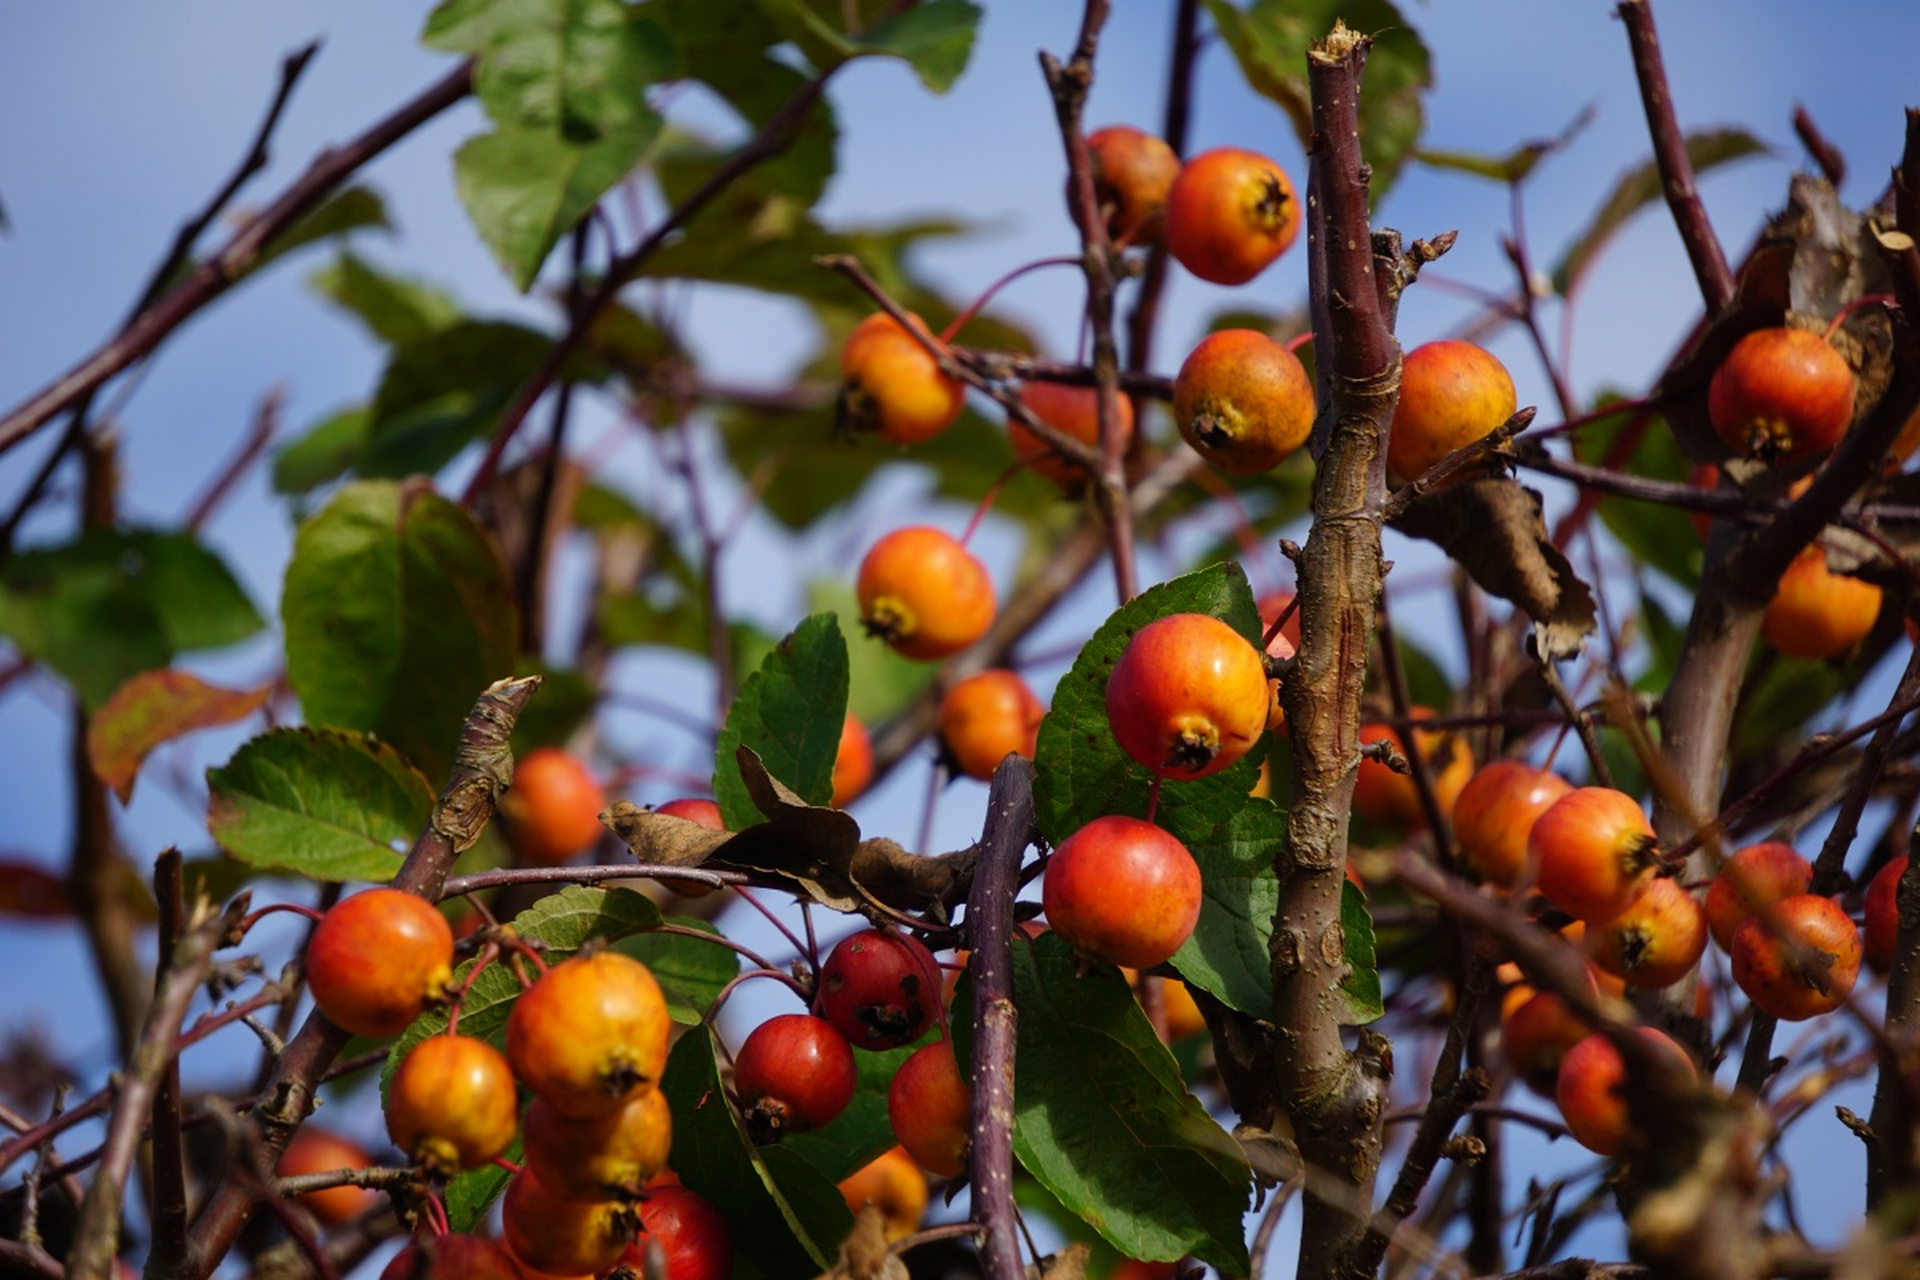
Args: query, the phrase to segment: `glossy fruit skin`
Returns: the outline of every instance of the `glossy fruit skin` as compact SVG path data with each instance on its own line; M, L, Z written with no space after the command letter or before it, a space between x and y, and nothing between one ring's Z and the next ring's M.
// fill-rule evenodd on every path
M1813 873L1813 865L1790 845L1777 841L1766 841L1742 848L1726 859L1707 890L1705 908L1712 940L1724 951L1730 950L1734 931L1761 906L1809 891Z
M1769 461L1790 461L1826 450L1838 442L1852 421L1856 383L1849 363L1819 334L1798 328L1777 327L1754 331L1742 337L1715 372L1708 388L1708 415L1717 435L1738 455Z
M1414 481L1449 454L1484 437L1505 423L1516 412L1517 396L1510 374L1494 355L1471 343L1450 339L1426 343L1407 353L1403 361L1401 390L1391 425L1387 460L1390 477L1398 484Z
M1176 375L1173 391L1174 420L1182 438L1214 466L1234 475L1256 475L1271 470L1308 440L1315 416L1314 386L1297 356L1263 332L1244 328L1212 332L1191 351Z
M1186 161L1168 196L1165 242L1170 255L1196 277L1220 285L1241 285L1253 279L1291 246L1300 228L1301 212L1293 187L1281 166L1256 152L1225 147L1206 151Z
M1862 955L1860 933L1846 912L1830 898L1802 893L1776 902L1769 911L1752 916L1735 930L1730 956L1734 981L1757 1008L1783 1021L1800 1021L1834 1010L1844 1003L1857 981Z
M1699 901L1673 878L1656 878L1621 914L1587 929L1587 947L1597 967L1624 980L1631 986L1658 988L1677 982L1697 965L1709 939L1706 915Z
M733 1270L733 1250L727 1220L713 1204L694 1191L677 1185L654 1188L638 1206L641 1224L634 1241L621 1256L621 1263L642 1274L648 1245L655 1242L660 1247L667 1280L726 1280Z
M276 1169L278 1176L287 1177L369 1167L374 1163L368 1153L351 1141L322 1127L309 1123L297 1130L279 1160ZM302 1194L297 1201L324 1226L337 1226L352 1220L380 1201L380 1194L368 1188L350 1184Z
M606 794L582 760L558 748L540 747L529 752L517 762L512 788L501 799L501 810L507 820L512 845L523 861L538 866L558 866L597 845L605 831L597 816L608 806Z
M1898 887L1910 859L1909 855L1901 854L1892 859L1878 871L1868 885L1864 905L1864 958L1873 972L1884 976L1891 972L1898 954Z
M965 1169L969 1144L970 1091L960 1074L950 1040L940 1039L918 1049L901 1064L889 1088L888 1119L901 1146L923 1168L937 1177L955 1177Z
M1091 387L1045 382L1028 382L1021 386L1018 399L1042 422L1098 451L1099 444L1098 393ZM1081 464L1062 455L1042 437L1014 417L1008 417L1009 440L1017 458L1069 494L1078 493L1089 480L1088 472ZM1122 454L1130 444L1135 428L1132 402L1124 393L1115 397L1116 420Z
M981 781L990 780L1001 761L1011 753L1031 759L1036 751L1038 730L1046 710L1025 680L1012 670L994 669L971 676L954 685L943 697L939 715L939 735L958 771Z
M1531 877L1528 857L1528 836L1537 817L1573 787L1570 783L1553 772L1516 760L1499 760L1481 767L1468 780L1456 798L1451 819L1465 868L1482 882L1513 890Z
M389 1137L410 1159L438 1172L449 1174L485 1165L508 1148L519 1128L518 1100L513 1073L506 1058L486 1042L464 1035L442 1034L424 1039L409 1052L389 1082L385 1113Z
M1556 1099L1571 1135L1583 1146L1601 1155L1615 1155L1622 1149L1631 1126L1625 1091L1627 1076L1624 1060L1618 1050L1603 1034L1595 1033L1571 1047L1563 1058L1556 1088ZM1691 1074L1695 1070L1691 1059L1677 1043L1656 1028L1637 1027L1638 1034L1668 1049L1677 1064L1683 1064Z
M1353 808L1375 824L1406 831L1421 827L1426 822L1415 782L1411 776L1397 773L1381 761L1365 758L1358 765L1353 795ZM1474 773L1473 761L1462 737L1450 732L1416 729L1411 736L1427 766L1442 817L1450 815L1458 796ZM1385 724L1366 724L1359 729L1361 742L1390 739L1405 756L1408 751L1404 734ZM1414 718L1430 718L1431 712L1425 708L1414 708Z
M1560 1066L1567 1052L1591 1033L1591 1028L1575 1014L1564 998L1555 993L1534 991L1527 987L1527 993L1502 1020L1502 1046L1507 1061L1516 1078L1538 1096L1554 1099Z
M521 1126L525 1166L544 1187L566 1200L597 1200L636 1194L669 1163L672 1139L672 1119L669 1104L660 1089L650 1089L635 1094L621 1108L605 1116L577 1119L566 1116L537 1096L528 1106Z
M381 1273L380 1280L523 1280L523 1273L509 1252L496 1241L468 1235L447 1234L414 1238L391 1259Z
M713 831L726 831L724 820L716 802L711 799L700 797L683 797L665 802L655 807L654 812L677 817L694 822Z
M896 1145L837 1184L851 1212L857 1213L867 1204L876 1205L883 1215L886 1236L889 1241L901 1239L917 1230L929 1203L929 1190L925 1174L902 1147Z
M1244 756L1264 732L1273 700L1260 650L1226 623L1207 615L1182 612L1157 619L1135 633L1109 675L1104 696L1108 720L1118 744L1134 760L1158 775L1178 780L1201 778L1226 768Z
M1059 845L1048 862L1043 881L1043 905L1050 928L1081 952L1123 966L1145 969L1164 962L1181 948L1197 924L1203 893L1200 871L1183 843L1158 825L1122 815L1106 815L1086 824Z
M909 1044L925 1033L937 1015L943 987L939 967L926 947L909 935L873 928L847 937L834 947L821 967L814 1011L839 1031L853 1048L880 1051Z
M614 951L575 956L555 965L515 1002L507 1026L507 1054L517 1079L563 1114L578 1119L609 1114L624 1105L634 1091L651 1088L664 1070L670 1025L664 995L646 965Z
M1762 637L1774 650L1786 656L1822 660L1837 657L1853 648L1870 633L1881 609L1882 588L1850 576L1832 573L1827 567L1823 549L1817 544L1802 549L1784 572L1764 612L1761 630Z
M349 896L329 910L314 930L306 952L306 978L316 1004L339 1027L358 1035L376 1038L394 1035L405 1029L431 1001L442 995L450 979L453 944L452 930L438 909L421 897L392 888L374 888Z
M940 435L957 420L965 405L965 391L961 383L942 372L938 361L926 346L890 315L882 311L865 317L854 329L843 349L841 366L843 382L838 408L841 422L855 430L871 431L897 444L923 443ZM917 315L911 318L922 332L931 333Z
M773 1141L788 1132L803 1132L825 1126L842 1113L853 1098L857 1085L857 1067L847 1038L829 1022L809 1014L783 1014L761 1023L749 1034L734 1057L734 1087L755 1141Z
M845 808L866 791L873 778L873 755L870 735L864 724L849 710L844 718L841 736L837 745L831 776L832 794L830 804L835 808Z
M1589 786L1575 789L1560 798L1536 819L1529 834L1529 856L1535 864L1538 888L1554 906L1581 921L1605 922L1626 908L1654 877L1657 840L1638 800L1614 789Z
M1163 139L1128 126L1107 126L1086 135L1097 201L1107 213L1108 236L1118 245L1150 245L1161 240L1168 196L1182 165L1177 155ZM1074 196L1070 187L1067 194L1070 206Z
M857 589L864 624L869 634L879 637L904 656L920 660L937 660L969 647L985 633L995 617L996 605L992 582L984 566L950 535L929 526L909 526L885 535L868 552L859 569Z
M572 1200L556 1195L524 1169L508 1182L501 1206L503 1236L512 1255L524 1266L554 1275L573 1276L602 1272L616 1265L634 1236L635 1214L625 1202L614 1200Z

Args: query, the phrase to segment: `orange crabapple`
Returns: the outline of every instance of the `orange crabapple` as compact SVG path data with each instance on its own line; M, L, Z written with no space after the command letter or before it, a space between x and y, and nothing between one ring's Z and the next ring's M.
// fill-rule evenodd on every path
M558 1276L580 1276L604 1271L616 1265L635 1234L636 1212L626 1200L574 1200L555 1194L524 1168L508 1181L501 1205L502 1232L510 1252L525 1268Z
M856 1214L869 1203L881 1211L888 1241L902 1239L917 1229L929 1203L929 1191L926 1176L903 1147L895 1145L841 1181L838 1187L850 1210Z
M616 951L602 950L577 955L552 966L515 1002L507 1024L507 1055L517 1079L567 1117L583 1119L617 1112L636 1091L652 1088L665 1067L670 1021L663 993L646 965Z
M1308 440L1315 416L1315 389L1300 360L1288 348L1257 329L1225 329L1208 334L1186 357L1173 383L1173 409L1176 426L1185 441L1218 469L1236 475L1256 475L1271 470Z
M1744 847L1725 859L1708 888L1704 904L1711 936L1722 951L1730 951L1734 931L1759 908L1808 891L1813 877L1813 865L1790 845L1779 841L1765 841Z
M1108 719L1118 745L1134 760L1158 775L1174 779L1196 779L1222 770L1244 756L1264 732L1273 700L1260 650L1226 623L1203 613L1177 613L1154 620L1134 634L1109 675L1104 696Z
M1052 382L1035 381L1022 384L1018 400L1041 422L1097 451L1099 444L1098 402L1096 388ZM1009 440L1018 459L1068 493L1077 493L1089 479L1086 467L1066 456L1013 415L1008 418ZM1123 454L1131 441L1135 427L1132 401L1124 394L1118 394L1115 401L1115 418Z
M563 1198L581 1200L603 1199L635 1195L668 1164L672 1140L672 1118L667 1099L659 1089L635 1093L622 1107L608 1114L577 1119L564 1114L538 1096L527 1107L522 1124L524 1164L541 1184Z
M1117 244L1154 244L1161 238L1169 192L1182 166L1179 157L1163 139L1129 126L1107 126L1086 135L1096 197L1106 216L1109 237Z
M1217 285L1241 285L1253 279L1292 245L1300 228L1301 211L1291 182L1279 165L1262 155L1242 148L1220 147L1195 155L1184 164L1169 193L1164 238L1169 254L1194 276Z
M1529 880L1528 836L1536 818L1562 796L1573 789L1571 784L1554 772L1516 760L1497 760L1479 768L1466 782L1455 800L1451 820L1465 869L1483 882L1505 889L1514 889Z
M446 1033L427 1037L412 1048L394 1072L388 1086L384 1115L391 1140L413 1161L439 1173L451 1174L485 1165L508 1148L519 1128L518 1098L512 1069L506 1058L486 1042L469 1036Z
M1657 839L1637 799L1612 788L1589 786L1567 792L1536 818L1529 834L1529 857L1536 866L1536 885L1552 905L1589 925L1609 919L1627 907L1652 882L1657 864Z
M1449 339L1426 343L1407 353L1403 361L1401 389L1391 424L1387 454L1388 477L1397 483L1411 483L1453 452L1483 438L1504 424L1516 412L1517 396L1510 374L1495 356L1470 342Z
M1153 823L1121 815L1107 815L1092 820L1061 842L1048 862L1043 880L1043 905L1050 928L1081 952L1126 967L1148 969L1172 957L1186 942L1198 921L1203 891L1199 868L1181 840Z
M1631 986L1654 988L1669 986L1693 970L1707 946L1708 930L1705 913L1698 900L1671 877L1657 878L1621 912L1608 920L1589 925L1586 936L1588 950L1598 968L1625 980Z
M405 1029L429 1003L443 996L450 980L453 945L452 929L440 911L421 896L382 886L353 894L333 906L315 927L306 950L305 969L310 992L322 1012L342 1029L366 1037L390 1037Z
M995 591L985 566L951 535L929 526L909 526L884 535L866 554L858 571L857 590L865 630L907 658L926 660L942 659L975 643L992 624L996 610Z
M560 865L596 845L606 831L598 817L607 806L606 794L583 760L559 748L542 746L529 752L517 762L511 787L501 798L499 807L513 847L524 862L540 866Z
M845 716L831 772L831 807L843 809L864 793L872 781L874 769L871 738L863 722L849 710Z
M1376 825L1411 831L1425 822L1413 776L1399 773L1377 759L1363 758L1359 764L1353 792L1353 808ZM1427 766L1442 817L1450 816L1458 796L1474 772L1473 760L1462 737L1450 731L1416 729L1411 737ZM1389 739L1402 754L1407 754L1406 735L1389 725L1364 723L1358 732L1361 742ZM1430 719L1434 713L1426 707L1412 708L1413 719Z
M960 773L981 780L989 780L1001 761L1011 753L1033 758L1045 709L1024 679L1010 669L991 669L963 679L947 691L940 704L939 735Z
M1857 980L1862 956L1861 934L1850 917L1833 899L1813 894L1799 894L1779 900L1753 914L1735 930L1730 955L1734 981L1758 1009L1783 1021L1802 1021L1836 1009L1847 1000Z
M1783 573L1762 616L1761 636L1774 650L1786 656L1821 660L1839 657L1868 636L1879 614L1883 595L1881 587L1828 569L1824 550L1817 544L1802 549Z
M1790 461L1823 451L1835 445L1851 423L1855 401L1855 378L1851 366L1822 335L1804 329L1783 326L1756 330L1742 337L1717 368L1709 384L1708 411L1711 424L1724 443L1738 455L1769 461Z
M1631 1128L1631 1117L1626 1094L1628 1075L1625 1060L1616 1046L1602 1033L1595 1032L1565 1051L1557 1078L1555 1095L1562 1117L1575 1140L1595 1153L1610 1156L1621 1152ZM1637 1027L1634 1031L1667 1053L1676 1065L1691 1076L1698 1075L1692 1059L1678 1043L1654 1027Z
M888 313L877 312L864 318L854 329L843 349L841 364L843 384L838 406L840 421L855 430L871 431L896 444L917 444L936 438L956 422L966 403L963 384L942 371L940 363L924 342ZM922 335L928 334L925 324L917 315L909 318Z

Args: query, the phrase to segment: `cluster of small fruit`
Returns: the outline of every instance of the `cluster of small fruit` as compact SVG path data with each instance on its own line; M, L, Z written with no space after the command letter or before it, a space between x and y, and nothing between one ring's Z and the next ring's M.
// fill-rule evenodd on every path
M457 1005L448 1029L414 1044L391 1075L384 1111L390 1138L407 1158L434 1176L447 1176L495 1162L520 1136L525 1160L508 1185L501 1210L504 1238L497 1246L422 1243L396 1261L394 1275L462 1275L488 1247L497 1248L531 1272L575 1277L641 1261L650 1240L674 1257L684 1252L707 1260L686 1263L688 1276L726 1275L731 1259L714 1257L728 1239L716 1211L683 1188L652 1185L667 1170L673 1129L667 1101L656 1086L666 1063L670 1022L663 992L645 964L608 949L581 952L544 970L517 999L508 1018L504 1054L485 1040L457 1032ZM434 1003L449 998L455 940L444 916L424 899L397 889L375 888L348 897L327 912L315 929L305 957L309 986L319 1010L344 1030L370 1037L395 1036ZM522 1116L518 1086L534 1095Z

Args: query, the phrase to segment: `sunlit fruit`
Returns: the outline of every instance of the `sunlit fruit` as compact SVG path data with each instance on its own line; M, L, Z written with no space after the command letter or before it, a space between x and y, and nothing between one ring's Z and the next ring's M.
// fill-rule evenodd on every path
M1022 385L1018 399L1038 420L1097 451L1099 444L1098 392L1092 387L1049 382L1029 382ZM1068 457L1012 415L1008 419L1009 436L1015 457L1068 493L1079 491L1089 478L1085 467ZM1134 418L1131 400L1123 394L1115 398L1115 419L1123 453L1134 432Z
M1213 465L1233 475L1255 475L1270 470L1308 440L1316 411L1313 385L1298 357L1260 330L1228 329L1209 334L1189 354L1174 379L1173 400L1175 423L1185 441Z
M665 1269L660 1273L668 1280L727 1280L733 1269L733 1247L726 1219L711 1202L688 1188L677 1186L656 1187L637 1205L641 1228L621 1258L621 1264L644 1276L649 1248L657 1248Z
M1499 760L1481 767L1470 777L1460 791L1453 807L1452 822L1464 869L1483 882L1511 890L1529 879L1528 836L1537 817L1573 787L1556 773L1516 760Z
M1157 825L1122 815L1105 815L1086 824L1058 845L1047 865L1043 883L1043 905L1050 927L1079 951L1116 964L1145 969L1169 959L1186 942L1197 922L1204 890L1197 865L1181 840Z
M591 1200L635 1195L669 1163L672 1139L672 1116L665 1095L656 1088L635 1093L622 1107L608 1114L579 1119L566 1116L538 1096L527 1107L522 1126L524 1164L545 1187L563 1198Z
M437 1172L450 1174L484 1165L507 1150L519 1127L518 1101L513 1072L506 1058L486 1042L465 1035L441 1034L423 1039L408 1052L389 1082L384 1114L390 1138L411 1160Z
M1423 825L1425 820L1416 784L1411 774L1400 774L1381 761L1364 757L1359 765L1352 796L1355 810L1377 825L1408 831ZM1462 736L1450 731L1415 729L1411 737L1426 766L1442 818L1450 815L1458 796L1474 773L1473 760ZM1362 742L1389 739L1404 756L1408 753L1405 733L1383 724L1364 724L1358 733ZM1431 719L1431 710L1416 707L1413 711L1414 719Z
M961 383L942 372L939 362L923 342L887 313L880 312L867 316L855 328L843 349L841 366L843 383L838 409L841 422L854 430L871 431L890 441L902 444L922 443L939 435L956 421L964 406L965 392ZM912 322L926 334L924 322L914 315Z
M939 967L926 947L907 934L872 928L845 938L831 950L820 971L814 1011L840 1032L853 1047L875 1052L911 1043L925 1033L938 1014L942 988Z
M871 738L863 722L849 710L845 717L831 772L832 807L844 808L865 792L872 781L874 768Z
M1117 244L1151 244L1160 240L1169 193L1182 163L1164 139L1128 126L1107 126L1086 135L1096 198L1105 216L1109 237Z
M1877 585L1828 570L1823 549L1817 544L1802 549L1784 571L1763 614L1761 636L1776 652L1789 657L1827 659L1845 654L1867 636L1879 614L1883 590Z
M848 1038L826 1020L807 1014L780 1014L757 1025L741 1045L734 1059L734 1086L750 1133L760 1142L773 1141L786 1134L818 1129L838 1117L852 1100L857 1086L857 1070Z
M508 1182L501 1204L502 1231L510 1251L524 1266L557 1276L580 1276L603 1271L615 1265L634 1236L637 1219L633 1209L623 1200L573 1200L556 1195L524 1168Z
M995 669L973 675L955 684L942 699L939 716L940 737L959 772L981 780L990 780L1001 761L1011 753L1033 758L1038 731L1046 710L1024 679L1011 670Z
M1277 163L1255 152L1225 146L1204 152L1185 162L1168 195L1165 242L1170 255L1196 277L1220 285L1237 285L1249 282L1290 247L1299 231L1301 212L1291 182Z
M1556 1100L1571 1135L1583 1146L1601 1155L1616 1155L1625 1144L1632 1123L1627 1097L1628 1073L1624 1059L1617 1048L1603 1035L1597 1032L1574 1045L1563 1057L1556 1086ZM1665 1034L1651 1027L1640 1027L1637 1033L1669 1054L1676 1065L1690 1075L1695 1074L1694 1064L1684 1049Z
M1756 330L1740 339L1713 375L1708 394L1709 419L1723 442L1737 454L1757 459L1791 461L1832 447L1851 423L1855 398L1855 377L1846 360L1819 334L1790 326Z
M1657 878L1621 912L1607 921L1591 924L1586 932L1587 947L1596 965L1633 986L1656 988L1676 983L1696 966L1707 945L1708 930L1705 912L1697 899L1672 878Z
M1529 834L1529 855L1536 867L1536 884L1551 904L1577 919L1593 923L1608 920L1626 908L1650 883L1655 874L1657 839L1637 799L1611 788L1589 786L1572 790L1549 806L1535 821Z
M634 1091L652 1087L665 1067L670 1020L660 986L644 964L612 950L577 955L553 966L515 1002L507 1025L507 1054L516 1078L562 1113L579 1119L618 1111Z
M725 824L717 803L711 799L699 797L683 797L668 801L656 806L654 812L688 820L714 831L726 831Z
M1390 430L1387 461L1390 479L1399 484L1413 481L1455 451L1479 440L1504 424L1516 411L1517 395L1510 374L1495 356L1473 343L1449 339L1425 343L1404 355L1401 387Z
M1260 651L1228 624L1206 614L1182 613L1159 618L1135 633L1109 675L1104 696L1108 719L1117 742L1129 756L1153 772L1172 779L1197 779L1224 769L1245 755L1266 728L1272 697Z
M898 1142L920 1166L938 1177L953 1177L964 1171L969 1143L970 1092L959 1071L951 1041L943 1038L917 1049L898 1069L889 1089L888 1118Z
M868 633L879 638L905 657L923 660L940 659L964 649L979 639L993 622L996 606L992 582L984 566L950 535L929 526L909 526L885 535L868 551L859 569L857 588L863 623Z
M839 1183L839 1188L850 1210L856 1213L869 1204L879 1208L884 1221L886 1238L891 1241L901 1239L917 1230L928 1205L929 1191L925 1174L903 1148L896 1145Z
M305 964L308 987L319 1009L338 1026L357 1035L379 1038L394 1035L405 1029L431 1001L443 996L451 975L453 940L451 928L438 909L417 895L390 888L375 888L351 895L333 906L316 926L307 947Z
M353 1142L324 1128L308 1123L296 1131L278 1161L277 1172L282 1178L370 1167L373 1162L367 1152ZM353 1219L381 1200L378 1193L366 1187L344 1184L339 1186L304 1193L297 1199L322 1225L337 1226Z
M540 747L529 752L517 762L512 787L501 797L500 806L514 849L525 862L541 866L559 865L594 847L605 832L598 815L607 808L607 797L585 762L560 748Z
M1748 918L1735 930L1730 955L1734 981L1758 1009L1783 1021L1800 1021L1832 1011L1844 1003L1856 983L1862 956L1860 933L1847 913L1834 900L1809 893L1783 899Z
M1892 859L1876 873L1869 883L1864 902L1864 958L1873 972L1883 975L1890 973L1897 957L1899 924L1898 895L1899 883L1909 864L1909 854L1900 854Z
M1813 865L1790 845L1777 841L1765 841L1740 849L1725 860L1709 885L1704 905L1712 938L1723 951L1730 950L1735 929L1759 908L1808 891L1813 877Z

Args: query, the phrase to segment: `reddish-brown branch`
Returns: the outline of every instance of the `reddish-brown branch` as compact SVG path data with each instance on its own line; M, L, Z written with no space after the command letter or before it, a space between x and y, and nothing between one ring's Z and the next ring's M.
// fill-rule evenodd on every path
M1194 72L1199 47L1198 30L1199 0L1179 0L1175 12L1168 81L1168 94L1161 136L1175 154L1184 157L1192 103ZM1138 373L1151 368L1153 342L1160 301L1168 274L1169 257L1162 237L1155 237L1148 249L1141 275L1141 284L1127 319L1127 371Z
M1633 62L1665 196L1698 282L1709 317L1719 314L1734 297L1734 277L1704 207L1674 108L1649 0L1623 0L1617 11L1628 29Z
M257 263L273 239L309 212L351 174L471 91L471 63L463 63L428 89L348 143L322 152L287 190L241 226L221 249L209 256L186 279L147 308L104 345L0 418L0 453L4 453L54 417L155 348L192 315L226 291Z

